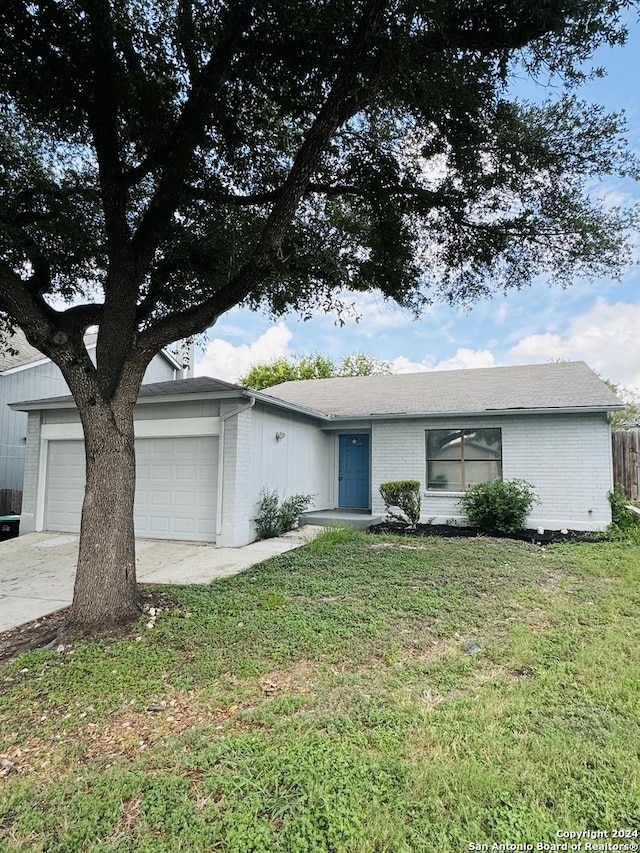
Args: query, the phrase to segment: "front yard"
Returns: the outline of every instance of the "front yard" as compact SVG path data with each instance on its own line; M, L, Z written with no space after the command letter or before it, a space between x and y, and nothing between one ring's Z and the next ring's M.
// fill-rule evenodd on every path
M77 851L275 853L427 853L481 849L480 844L562 844L559 832L640 828L640 546L612 543L576 544L543 548L523 543L487 540L409 539L330 531L308 546L211 585L168 590L174 602L154 617L143 619L132 639L54 652L31 652L0 671L0 848L4 851Z

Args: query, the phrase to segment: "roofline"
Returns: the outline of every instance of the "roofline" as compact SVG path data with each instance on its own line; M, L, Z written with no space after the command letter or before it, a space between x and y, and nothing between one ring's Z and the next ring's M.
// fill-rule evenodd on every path
M262 392L246 388L245 395L253 397L258 401L301 414L303 414L324 421L333 421L335 416L312 408L271 396Z
M5 376L10 375L29 369L44 365L51 362L51 358L43 357L35 361L27 362L17 366L9 368L0 372L0 376Z
M44 365L51 362L51 359L43 356L42 358L0 371L0 376L10 375L18 372ZM174 370L183 370L182 366L173 355L163 348L158 354L163 356L165 359ZM86 346L87 350L95 349L97 345L97 341Z
M162 402L179 402L184 400L240 398L247 395L242 391L203 391L178 394L157 394L138 397L135 405L141 405ZM70 409L77 408L75 400L71 397L68 399L62 400L54 398L50 400L30 401L19 401L7 404L10 408L16 411L33 411L59 409Z
M0 376L10 375L18 372L37 367L52 362L49 357L44 356L36 360L28 362L12 367L0 372ZM87 350L96 348L98 342L95 342L86 346Z
M336 414L326 413L250 389L230 389L226 391L196 391L179 394L156 394L139 397L135 405L189 401L204 399L230 399L247 398L333 424L361 420L426 419L434 419L446 417L478 417L515 415L608 413L615 411L621 411L626 407L622 404L602 406L519 408L473 410L449 410L422 412L369 413L365 412ZM9 407L15 411L32 411L76 408L75 401L71 398L63 401L57 400L29 401L9 403Z
M315 418L322 421L333 421L335 417L288 401L280 400L250 389L230 389L226 391L196 391L178 394L162 394L146 395L138 398L136 405L142 405L156 403L179 402L206 399L236 399L243 398L252 399L284 409ZM31 401L20 401L7 404L13 411L33 411L77 408L73 398L62 400L52 398L51 400Z
M564 414L607 413L613 411L623 410L626 406L620 405L605 406L565 407L521 408L471 410L444 410L436 412L361 413L347 414L335 414L328 417L332 422L360 420L418 419L433 419L447 417L479 417L512 415Z
M165 349L161 349L159 354L163 356L175 370L181 370L184 368L173 355Z

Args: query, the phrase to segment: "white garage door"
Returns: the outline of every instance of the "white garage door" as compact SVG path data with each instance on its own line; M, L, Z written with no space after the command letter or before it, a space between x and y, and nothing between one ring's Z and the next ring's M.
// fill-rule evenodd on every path
M218 439L214 437L138 439L136 443L137 475L135 503L135 534L142 537L215 542L218 451ZM47 464L47 485L45 499L45 530L79 532L85 480L83 442L74 440L49 441Z

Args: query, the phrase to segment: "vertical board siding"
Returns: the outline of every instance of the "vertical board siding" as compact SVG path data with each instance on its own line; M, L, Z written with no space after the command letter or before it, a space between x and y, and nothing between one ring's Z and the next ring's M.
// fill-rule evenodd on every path
M20 514L22 503L22 491L15 489L0 489L0 516L12 514Z
M26 413L16 412L9 408L8 403L50 397L68 393L68 389L60 371L54 364L48 362L37 366L0 377L0 489L22 489L25 466L25 455L28 418Z
M612 432L613 476L615 485L620 487L630 500L638 501L639 497L640 461L640 429L632 430L617 430Z

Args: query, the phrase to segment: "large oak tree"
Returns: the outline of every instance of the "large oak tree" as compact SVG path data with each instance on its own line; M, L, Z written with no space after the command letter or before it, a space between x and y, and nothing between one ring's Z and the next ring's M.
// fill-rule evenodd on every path
M567 284L576 276L616 273L625 259L625 214L601 207L585 191L595 177L632 170L618 118L581 102L575 93L595 48L624 41L624 0L312 0L3 0L0 11L0 310L5 326L20 325L31 343L59 365L77 404L85 434L87 481L70 633L92 633L137 616L133 519L134 463L133 409L145 368L161 347L198 333L238 303L306 314L345 305L345 292L373 289L415 310L436 297L464 303L499 288L522 287L542 271ZM512 95L512 78L525 75L558 81L557 98L549 103L519 103ZM95 368L82 341L87 327L99 326Z

